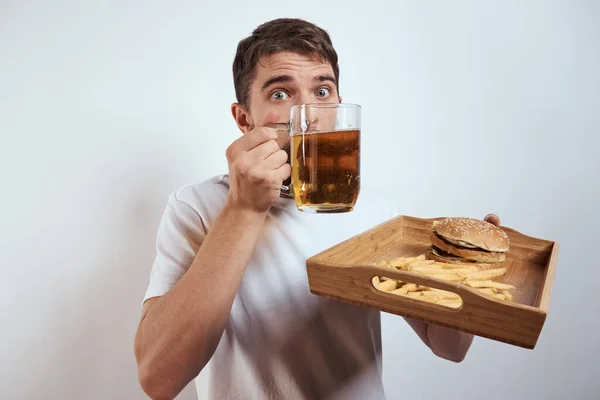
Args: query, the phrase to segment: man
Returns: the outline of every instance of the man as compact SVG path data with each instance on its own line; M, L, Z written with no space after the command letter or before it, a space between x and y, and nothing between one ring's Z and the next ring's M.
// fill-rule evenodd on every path
M279 19L264 24L239 43L233 65L233 71L237 102L232 105L232 114L243 135L229 146L226 152L229 173L177 190L170 197L157 234L157 252L143 306L142 317L135 340L135 352L142 389L153 399L172 399L210 362L210 394L216 399L376 399L385 397L381 377L381 349L380 314L376 311L314 296L308 290L305 266L306 258L398 214L363 182L357 206L352 213L323 215L305 214L297 211L293 200L280 197L280 186L290 175L286 136L265 125L287 121L291 105L301 103L340 103L337 55L326 32L313 24L298 19ZM453 330L412 320L406 320L424 342L437 356L457 362L463 359L472 341L472 336Z

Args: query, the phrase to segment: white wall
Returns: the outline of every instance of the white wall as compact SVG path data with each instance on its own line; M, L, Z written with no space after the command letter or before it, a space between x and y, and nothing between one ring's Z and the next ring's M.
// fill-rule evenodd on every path
M0 180L1 184L0 283L0 399L141 399L131 347L154 250L154 234L169 192L180 185L226 171L224 148L239 135L228 111L234 96L230 66L237 42L261 22L280 16L306 17L329 30L340 55L343 100L364 105L363 179L384 186L408 215L422 216L500 214L504 223L530 235L556 240L563 244L549 316L536 350L530 351L480 338L463 364L456 365L434 358L399 318L384 315L384 376L390 398L587 399L598 396L600 307L598 263L595 256L600 195L600 162L596 159L600 130L600 5L593 1L423 2L291 2L254 2L144 1L2 1L0 5ZM191 399L195 389L191 384L180 399Z

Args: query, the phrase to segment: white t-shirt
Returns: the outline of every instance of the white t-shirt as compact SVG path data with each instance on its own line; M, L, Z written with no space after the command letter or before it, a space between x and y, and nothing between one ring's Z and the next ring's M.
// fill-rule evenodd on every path
M219 400L234 399L254 400L281 399L319 399L370 400L383 399L380 317L379 312L314 295L309 292L305 260L309 257L397 215L391 206L377 193L363 184L354 212L338 214L311 214L298 211L293 200L280 198L270 210L254 251L242 279L222 338L208 366L210 398ZM198 249L225 202L229 186L228 175L221 175L197 184L188 185L171 194L157 233L157 254L151 271L149 284L144 299L165 294L183 275L192 262ZM220 285L219 276L214 276L214 285Z

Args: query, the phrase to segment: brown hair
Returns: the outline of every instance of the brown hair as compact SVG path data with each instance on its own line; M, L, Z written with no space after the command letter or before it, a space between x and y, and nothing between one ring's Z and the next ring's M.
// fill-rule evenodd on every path
M289 51L318 57L322 61L331 63L339 93L339 75L338 56L332 44L329 34L321 28L309 22L300 19L290 18L280 18L262 24L255 29L250 36L239 42L233 64L233 72L234 84L237 101L247 108L251 83L255 76L256 66L261 58L282 51Z

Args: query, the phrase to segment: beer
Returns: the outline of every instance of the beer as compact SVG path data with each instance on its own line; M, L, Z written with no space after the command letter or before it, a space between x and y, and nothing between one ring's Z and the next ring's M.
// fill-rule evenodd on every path
M360 130L342 130L312 133L300 133L292 136L290 149L292 170L291 174L294 195L298 208L305 211L321 213L330 212L347 212L353 210L360 191Z

